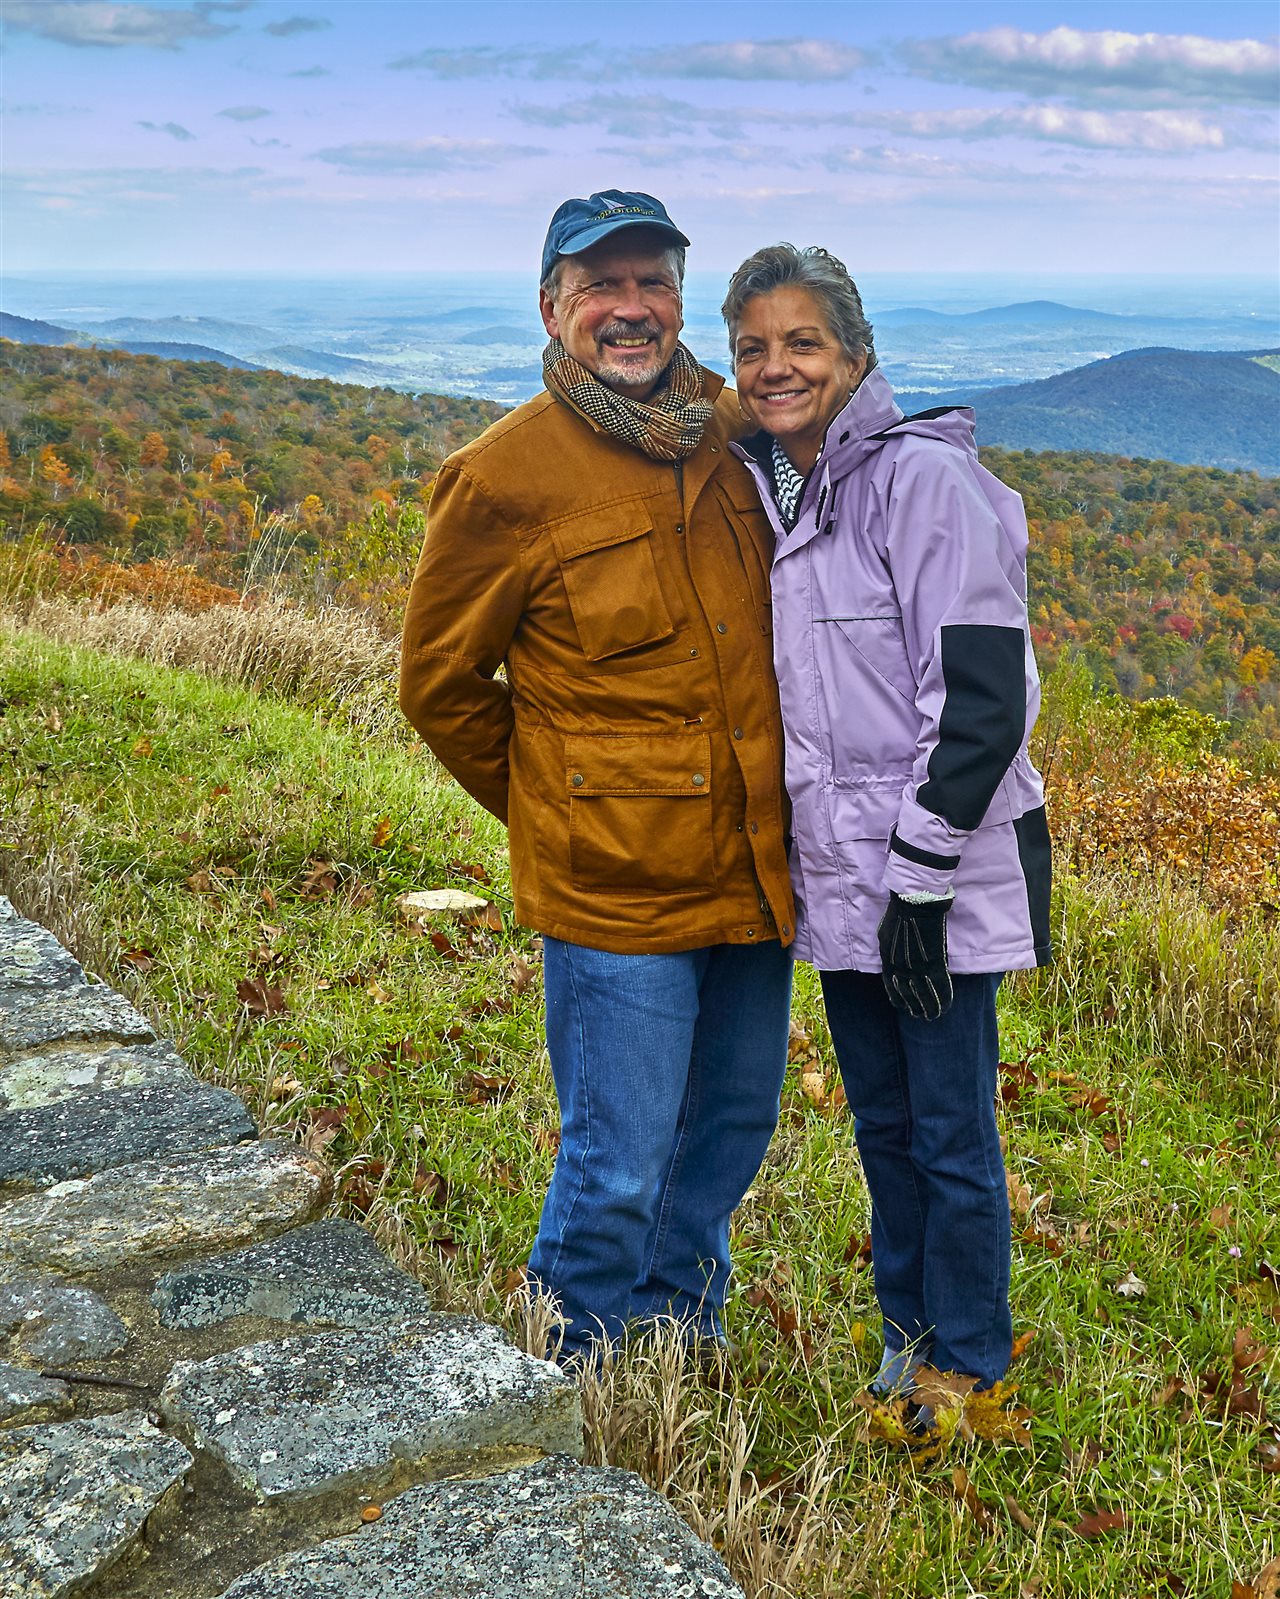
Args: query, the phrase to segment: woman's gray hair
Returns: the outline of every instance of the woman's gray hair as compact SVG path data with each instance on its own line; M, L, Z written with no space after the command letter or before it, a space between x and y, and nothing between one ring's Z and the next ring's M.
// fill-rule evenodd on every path
M801 250L784 242L760 250L741 264L732 277L721 310L729 331L730 355L734 357L738 325L748 301L783 287L797 287L808 291L822 308L827 325L851 360L865 355L868 372L877 365L871 324L866 319L858 289L843 263L823 248L814 245Z

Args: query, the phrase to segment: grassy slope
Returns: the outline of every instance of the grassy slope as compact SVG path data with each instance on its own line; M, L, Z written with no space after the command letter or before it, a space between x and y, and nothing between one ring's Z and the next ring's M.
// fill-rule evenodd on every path
M1063 957L1051 976L1014 981L1002 997L1005 1059L1028 1062L1035 1075L1004 1108L1020 1223L1052 1236L1015 1247L1015 1330L1036 1335L1013 1372L1034 1415L1032 1450L975 1450L964 1463L991 1519L987 1529L955 1498L950 1461L918 1472L861 1439L856 1396L879 1354L869 1271L846 1255L867 1226L865 1200L847 1119L790 1075L781 1130L737 1223L738 1286L729 1321L743 1354L720 1389L686 1380L683 1397L621 1377L607 1451L660 1483L702 1527L715 1531L733 1432L756 1430L749 1458L771 1515L756 1529L766 1554L730 1537L730 1553L753 1593L824 1594L1222 1595L1276 1553L1280 1477L1264 1469L1266 1429L1203 1395L1205 1373L1225 1373L1237 1329L1277 1335L1277 1292L1262 1263L1280 1258L1277 1117L1274 934L1257 933L1240 981L1263 996L1252 1011L1205 1021L1192 1004L1200 939L1205 987L1220 927L1175 897L1139 908L1101 882L1064 884L1058 912ZM129 986L203 1073L238 1087L268 1120L321 1142L349 1177L346 1202L404 1250L442 1296L502 1314L501 1285L526 1256L553 1155L554 1099L540 1046L536 941L520 930L449 932L461 960L402 930L393 901L403 889L477 885L462 867L487 871L500 906L505 890L501 832L401 743L371 739L243 690L22 635L0 636L0 881L32 905L39 879L90 905L104 977ZM833 1439L828 1562L773 1589L749 1574L786 1565L786 1489L824 1438ZM797 1008L829 1090L835 1083L811 981L801 973ZM252 1021L236 986L253 978L284 991L288 1010ZM1126 1510L1131 1526L1091 1541L1070 1530L1092 1510ZM659 1401L692 1418L678 1441L651 1416ZM1114 1285L1132 1269L1148 1288L1142 1298L1121 1298ZM1269 1358L1246 1375L1265 1404ZM1173 970L1193 963L1179 1001Z

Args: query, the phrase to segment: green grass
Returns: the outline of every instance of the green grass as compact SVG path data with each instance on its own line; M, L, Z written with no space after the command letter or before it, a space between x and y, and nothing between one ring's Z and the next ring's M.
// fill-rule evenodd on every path
M623 1362L597 1451L643 1472L721 1542L751 1592L803 1596L993 1595L1098 1596L1224 1595L1280 1551L1280 1478L1258 1453L1280 1420L1272 1355L1246 1373L1269 1416L1230 1415L1203 1393L1206 1374L1226 1374L1238 1328L1280 1343L1280 1296L1264 1262L1280 1265L1280 1014L1277 929L1260 921L1229 930L1172 886L1140 891L1100 879L1061 884L1056 910L1062 956L1052 973L1015 979L1002 992L1003 1057L1035 1073L1003 1107L1010 1171L1055 1245L1015 1244L1014 1330L1036 1335L1011 1372L1032 1415L1032 1449L976 1448L919 1471L863 1437L856 1398L880 1352L869 1270L847 1254L867 1228L867 1205L847 1117L810 1101L791 1072L778 1136L736 1223L737 1282L728 1321L740 1353L719 1385ZM503 932L442 926L460 959L407 932L394 901L406 889L468 886L509 910L503 834L406 741L372 738L249 691L16 633L0 640L0 888L81 940L108 980L134 994L202 1074L234 1086L272 1127L320 1141L347 1179L345 1205L371 1222L445 1301L504 1316L502 1285L527 1256L553 1155L556 1108L541 1041L537 939L505 918ZM795 1487L825 1441L830 1499L797 1545ZM799 972L795 1013L833 1087L835 1078L812 973ZM236 994L249 979L282 990L288 1009L254 1020ZM762 1498L750 1515L723 1511L744 1457ZM1091 1511L1125 1510L1129 1527L1089 1540L1071 1530ZM961 1461L991 1517L986 1529L955 1495L951 1470ZM1131 1270L1147 1290L1127 1299L1114 1286ZM317 861L331 863L319 893L304 891ZM765 1285L784 1314L775 1318L751 1285Z

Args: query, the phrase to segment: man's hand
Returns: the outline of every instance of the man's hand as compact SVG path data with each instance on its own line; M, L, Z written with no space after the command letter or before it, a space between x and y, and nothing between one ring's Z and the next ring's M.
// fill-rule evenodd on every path
M889 905L879 925L878 934L885 988L893 1005L918 1020L936 1020L950 1008L955 994L947 965L946 917L954 899L954 895L922 901L908 900L891 891Z

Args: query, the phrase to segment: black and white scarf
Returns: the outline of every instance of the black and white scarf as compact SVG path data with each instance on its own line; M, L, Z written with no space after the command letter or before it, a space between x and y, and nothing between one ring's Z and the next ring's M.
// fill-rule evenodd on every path
M714 402L704 396L702 369L694 356L680 343L659 387L647 401L635 401L611 389L567 353L559 340L552 339L543 352L543 369L548 388L625 443L657 461L684 461L697 449L714 408Z
M791 462L776 437L772 441L770 465L775 501L785 528L789 533L796 524L799 505L808 477L800 473Z

